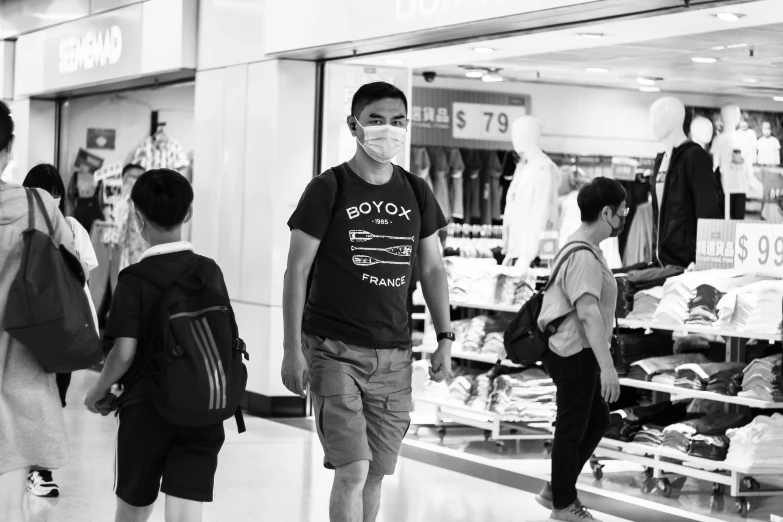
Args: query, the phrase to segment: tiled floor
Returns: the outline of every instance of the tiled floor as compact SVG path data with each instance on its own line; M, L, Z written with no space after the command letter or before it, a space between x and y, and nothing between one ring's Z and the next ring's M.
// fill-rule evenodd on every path
M216 482L216 501L205 507L204 522L328 522L327 507L332 474L321 466L322 453L316 437L312 432L257 418L247 418L248 432L239 436L232 421L226 422L227 440L222 452ZM396 475L386 482L379 522L475 522L546 521L547 513L534 502L533 495L511 487L402 457ZM89 414L81 405L86 390L97 376L91 372L80 372L74 376L65 413L72 452L71 465L54 473L62 491L61 499L51 501L28 497L29 522L111 522L114 513L113 478L114 446L116 423L113 417L103 418ZM163 503L159 502L151 520L163 522ZM623 522L618 517L600 517L607 522Z

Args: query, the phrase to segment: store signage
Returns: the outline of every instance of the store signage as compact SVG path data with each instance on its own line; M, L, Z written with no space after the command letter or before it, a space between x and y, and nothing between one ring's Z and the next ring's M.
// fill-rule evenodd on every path
M105 30L90 31L78 37L73 36L62 39L59 46L60 58L59 71L63 74L72 73L82 70L116 64L120 60L122 53L122 31L118 25L113 25Z
M772 275L783 275L783 224L755 223L739 222L736 227L735 240L733 247L734 261L734 268L743 270L745 272Z
M116 129L87 128L87 148L90 149L115 150L116 140Z
M456 148L512 149L511 130L516 119L529 113L530 103L529 96L516 94L429 88L414 88L411 112L411 143L415 146L436 146Z
M735 240L738 221L716 220L708 220L702 219L698 221L697 236L696 270L719 269L727 269L734 268L735 262Z

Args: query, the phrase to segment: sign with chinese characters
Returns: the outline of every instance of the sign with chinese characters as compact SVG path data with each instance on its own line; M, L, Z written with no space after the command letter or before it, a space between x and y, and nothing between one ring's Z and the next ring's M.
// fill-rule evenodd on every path
M707 220L703 219L698 221L696 270L721 269L730 269L735 267L735 235L739 221L713 220Z
M411 111L411 142L413 146L424 146L484 149L501 149L512 150L511 131L514 121L521 116L529 114L530 108L530 96L516 94L417 87L413 89L413 95Z
M734 259L734 268L751 273L770 275L783 275L783 225L779 224L739 222L736 227L735 240L733 249Z

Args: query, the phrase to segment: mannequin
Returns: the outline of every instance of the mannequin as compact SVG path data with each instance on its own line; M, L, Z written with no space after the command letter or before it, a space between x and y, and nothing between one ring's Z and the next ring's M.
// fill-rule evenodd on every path
M713 139L714 135L714 127L712 123L709 119L702 116L698 116L693 119L690 128L690 135L692 140L702 146L705 150L709 150L709 146Z
M558 193L560 182L560 173L557 167L541 148L541 128L539 120L531 116L523 116L514 122L512 130L513 146L523 159L518 165L508 192L505 211L503 219L505 264L514 264L526 269L538 255L541 233L548 230L555 230L558 224Z
M651 108L651 126L655 139L663 144L665 151L657 156L651 182L653 206L657 244L657 262L663 266L689 267L696 261L696 234L699 219L718 219L722 216L720 186L712 168L712 160L703 147L687 139L683 128L686 111L681 101L672 97L665 97L656 101Z
M762 136L758 141L758 164L765 166L780 166L780 158L781 145L778 139L772 135L772 128L769 121L762 122Z
M733 219L745 219L745 205L754 176L751 157L752 152L749 148L746 140L738 129L741 119L740 108L735 105L727 105L720 110L724 124L723 132L717 137L713 143L712 149L714 169L720 171L720 178L726 198L724 215L729 216Z
M758 163L757 158L758 153L757 148L758 137L755 131L749 128L748 122L743 117L739 126L739 131L740 136L743 141L747 155L746 157L752 165Z

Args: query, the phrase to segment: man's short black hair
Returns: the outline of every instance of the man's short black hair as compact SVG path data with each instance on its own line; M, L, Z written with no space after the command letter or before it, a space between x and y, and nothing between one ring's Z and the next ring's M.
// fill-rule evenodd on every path
M603 209L607 206L614 209L619 208L621 204L627 200L627 195L625 190L619 182L609 178L599 177L583 187L579 192L577 199L578 205L580 209L582 222L589 223L593 223L597 221Z
M140 170L144 171L145 169L141 165L135 164L128 164L123 168L122 173L122 178L123 176L124 178L128 171L133 170Z
M400 99L404 104L406 115L408 111L408 103L406 95L400 89L389 83L380 81L366 84L360 87L354 95L352 102L351 114L358 119L363 110L371 103L385 99Z
M186 218L194 198L193 190L188 180L178 172L168 169L154 169L146 172L139 177L131 192L131 198L137 209L154 227L168 231L182 224Z

